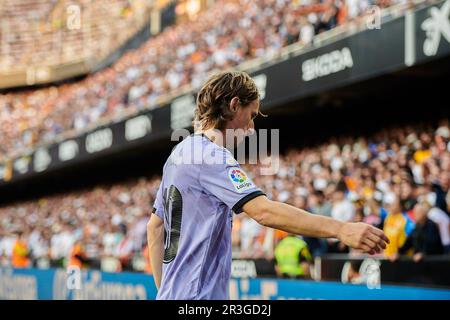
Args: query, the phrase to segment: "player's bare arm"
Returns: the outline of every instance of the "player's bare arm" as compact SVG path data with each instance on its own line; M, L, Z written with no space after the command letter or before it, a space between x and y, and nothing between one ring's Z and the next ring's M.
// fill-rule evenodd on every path
M156 287L159 289L161 283L162 267L163 256L164 248L164 229L163 220L155 214L152 214L150 219L147 225L147 237L150 262Z
M266 196L259 196L244 205L243 210L252 218L262 225L282 230L291 233L307 236L325 238L336 238L345 244L353 248L372 254L381 252L389 241L382 231L370 225L363 223L347 223L336 220L332 218L311 214L306 211L284 203L269 200Z

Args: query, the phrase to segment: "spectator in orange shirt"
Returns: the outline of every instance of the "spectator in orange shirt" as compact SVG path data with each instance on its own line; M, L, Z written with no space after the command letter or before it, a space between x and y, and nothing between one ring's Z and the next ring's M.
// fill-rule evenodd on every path
M337 24L340 25L344 24L347 21L348 17L348 9L347 5L346 0L342 0L341 3L341 5L338 10L337 17Z
M88 260L86 257L85 247L83 242L81 238L75 242L71 250L69 262L69 266L75 266L79 268L87 267L86 266Z
M13 246L12 255L12 264L14 268L26 268L30 266L29 251L28 246L23 235L23 232L19 231L17 234L17 238Z

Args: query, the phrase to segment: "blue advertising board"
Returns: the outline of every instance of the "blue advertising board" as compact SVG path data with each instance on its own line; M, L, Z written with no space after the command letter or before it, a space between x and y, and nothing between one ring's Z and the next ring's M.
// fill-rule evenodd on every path
M151 275L140 273L107 273L93 270L85 271L54 269L16 269L0 268L0 299L55 300L146 300L155 299L157 291ZM236 300L251 300L255 299L274 300L306 299L361 300L374 300L378 299L391 300L426 300L430 299L443 300L450 300L450 290L446 289L383 285L376 288L370 288L364 285L343 284L336 282L324 282L272 279L231 279L230 284L230 298Z

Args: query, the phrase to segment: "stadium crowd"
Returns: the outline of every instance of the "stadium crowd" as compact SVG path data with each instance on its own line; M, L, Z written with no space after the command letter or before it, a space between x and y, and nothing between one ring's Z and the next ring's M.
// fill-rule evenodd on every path
M117 0L73 1L65 0L43 1L29 0L11 1L5 0L0 9L0 74L21 71L30 67L44 67L76 62L94 57L99 58L103 57L119 46L142 27L149 14L145 2L141 0Z
M183 86L190 84L197 88L211 72L235 66L250 59L265 56L269 57L278 52L280 48L295 42L310 43L315 35L351 21L361 20L371 5L377 5L381 8L400 3L408 4L410 0L305 0L301 1L279 0L217 0L211 8L199 14L196 20L169 27L157 36L151 38L139 48L128 52L111 66L73 83L37 89L28 89L0 94L0 162L41 143L49 143L62 134L71 135L101 121L109 121L144 108L157 107L160 98ZM125 7L124 1L117 1L122 17L134 8ZM100 41L94 41L99 50L106 46ZM8 58L22 61L24 57ZM11 61L3 65L15 65Z
M369 137L347 137L333 138L318 146L301 149L292 149L280 157L280 168L275 175L260 176L256 173L260 165L244 165L248 173L269 198L304 208L315 214L330 216L343 221L363 221L382 228L391 241L384 253L385 258L395 260L400 255L407 255L419 262L425 255L450 254L449 216L450 208L450 126L447 118L436 125L422 125L385 129ZM12 263L17 267L25 267L46 258L60 264L95 266L100 258L113 258L120 262L116 270L133 269L133 259L143 256L146 261L145 270L149 271L146 243L146 226L161 177L155 176L107 186L98 186L92 189L54 196L0 208L0 262L4 264ZM290 239L286 233L261 226L243 213L234 217L232 236L234 258L275 258L282 239ZM305 256L316 256L335 252L349 253L348 249L336 240L304 238L300 244L288 240L282 244L296 246L301 252L306 247L309 253Z

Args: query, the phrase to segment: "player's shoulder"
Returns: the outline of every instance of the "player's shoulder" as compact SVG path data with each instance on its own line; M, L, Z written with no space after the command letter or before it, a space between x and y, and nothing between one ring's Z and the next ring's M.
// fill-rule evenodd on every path
M201 134L193 134L191 139L192 139L194 146L198 147L198 149L194 149L197 153L202 155L203 163L201 164L208 165L238 165L237 161L235 160L233 155L228 149L213 142L210 138L205 135L200 133Z
M209 167L214 168L221 167L239 166L239 164L236 160L233 155L228 149L213 142L206 136L202 134L193 134L187 137L174 148L167 162L168 165L176 165L179 170L182 166L193 170L192 166L183 166L187 164L194 165L197 167L202 167L205 169Z

